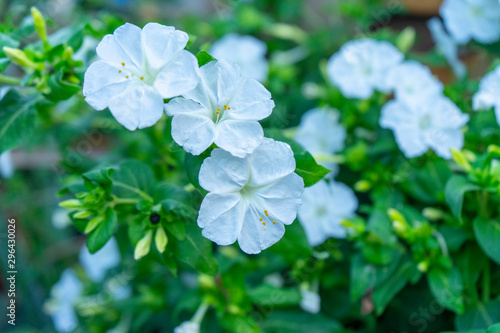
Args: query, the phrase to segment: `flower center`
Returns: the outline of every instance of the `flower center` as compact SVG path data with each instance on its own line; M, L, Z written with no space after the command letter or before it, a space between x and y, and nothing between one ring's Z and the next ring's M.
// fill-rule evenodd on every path
M420 129L425 130L429 129L431 126L431 115L427 114L420 118L419 123L419 125Z
M249 208L253 213L253 214L259 218L258 223L261 223L264 231L266 231L269 225L271 226L276 224L278 219L272 216L267 209L263 209L256 199L254 194L249 189L243 188L240 192L244 198L248 201Z
M229 99L227 99L228 101L228 102L227 102L221 106L216 107L214 111L214 122L217 123L221 122L229 112L231 109L230 105L229 107Z
M144 84L151 85L153 84L155 77L149 73L146 69L143 73L139 70L128 68L125 62L121 62L121 69L118 69L118 73L123 76L128 80L133 80L143 82Z

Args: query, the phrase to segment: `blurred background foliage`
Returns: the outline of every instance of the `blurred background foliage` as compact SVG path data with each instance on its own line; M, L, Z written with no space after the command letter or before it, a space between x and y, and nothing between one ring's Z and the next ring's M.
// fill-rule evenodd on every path
M35 104L37 116L27 119L22 148L12 152L16 170L12 178L0 182L0 215L3 226L8 217L17 220L18 300L16 332L50 332L54 330L47 306L51 288L67 267L72 267L84 282L85 300L77 311L82 332L171 332L182 320L188 320L205 299L213 305L203 321L201 332L439 332L483 328L500 320L500 301L492 296L500 294L500 269L492 264L489 284L492 297L451 305L453 312L435 304L435 298L411 257L420 250L440 246L433 243L422 245L413 240L410 247L395 235L385 211L397 205L408 220L424 220L420 212L429 205L445 209L445 183L454 171L446 162L430 155L408 161L399 154L383 154L398 150L388 130L374 143L358 129L375 130L384 96L377 94L368 101L348 100L329 84L325 71L327 59L347 41L362 36L391 41L410 58L426 63L447 85L447 94L465 113L470 111L470 96L477 90L478 80L490 67L500 49L497 44L486 48L473 44L461 51L460 58L468 65L470 80L458 81L454 79L443 56L435 51L425 22L437 13L440 1L317 0L175 1L90 0L12 1L0 0L0 32L11 37L0 41L1 45L32 49L34 57L45 48L35 31L29 8L36 6L47 19L51 48L40 61L47 64L37 77L26 75L16 66L10 64L2 74L21 79L25 88L16 98L24 106ZM330 105L340 110L348 136L338 179L353 187L360 179L368 181L373 192L359 191L361 225L368 227L351 240L329 240L317 249L310 248L299 223L291 224L281 242L257 256L246 256L236 247L225 247L213 251L218 267L217 276L210 268L200 274L192 266L180 264L178 271L158 262L158 252L139 261L132 259L133 248L122 225L116 235L122 258L120 265L107 273L108 278L122 274L132 291L130 297L119 300L104 296L106 285L86 279L78 258L86 237L73 226L65 227L70 221L58 205L61 200L57 193L89 170L101 164L115 164L129 158L148 163L157 179L183 186L188 182L184 168L184 152L171 141L169 120L165 116L154 127L134 132L125 131L107 111L97 113L85 103L80 91L83 74L95 55L96 42L126 21L141 26L152 20L190 33L189 49L194 53L209 49L211 43L228 33L249 34L267 43L270 72L265 86L271 91L276 107L272 115L262 122L264 127L283 129L295 127L304 112L319 105ZM486 152L483 129L488 128L488 142L500 142L500 130L489 112L474 117L467 143L476 153ZM470 272L474 291L466 297L478 297L475 286L487 260L474 241L459 255L464 257L462 270ZM313 315L300 310L298 284L320 281L321 314ZM470 234L448 227L449 233L459 248L470 238ZM7 255L3 240L6 227L2 226L0 256L5 259ZM276 274L284 281L282 287L266 282ZM1 300L5 298L6 285L3 277L0 282ZM466 203L463 210L471 215L476 208ZM1 332L12 330L2 319ZM3 107L21 107L4 101ZM1 274L6 271L2 258Z

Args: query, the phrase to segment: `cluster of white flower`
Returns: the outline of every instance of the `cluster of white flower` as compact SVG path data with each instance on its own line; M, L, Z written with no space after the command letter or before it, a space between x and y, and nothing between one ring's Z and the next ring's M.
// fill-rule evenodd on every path
M403 61L403 55L394 47L386 42L379 42L367 39L350 42L343 46L340 51L332 56L329 62L329 75L333 83L337 85L346 97L363 98L369 98L375 89L385 93L394 92L395 100L389 102L383 107L380 122L381 127L392 129L399 147L408 158L422 155L431 147L441 158L451 158L450 148L462 149L464 137L461 129L469 120L468 115L462 114L458 107L450 100L443 95L443 84L436 79L428 68L415 61Z
M489 109L494 108L495 113L498 125L500 125L500 66L497 66L493 71L487 74L483 78L480 83L479 90L473 97L473 109L477 111L481 110L485 110Z
M263 130L258 121L269 116L274 106L271 95L264 86L254 79L245 77L238 65L223 59L212 61L199 68L195 57L185 49L189 36L181 31L154 23L148 23L143 29L128 23L116 29L113 35L106 35L97 47L97 54L101 58L90 66L85 75L83 92L88 103L97 110L109 109L118 122L130 130L152 126L161 118L164 110L172 118L172 138L190 154L199 155L214 143L218 146L204 162L199 173L199 184L209 192L203 201L198 218L198 223L204 236L220 245L227 245L238 241L242 250L248 253L257 253L277 242L284 235L284 225L292 223L298 211L304 186L303 180L295 172L295 162L292 150L287 144L264 138ZM246 45L257 44L255 40L230 36L214 45L214 52L246 65L259 63L258 67L268 69L261 62L266 50L261 45L254 55L244 55ZM227 43L240 43L238 55L232 58L227 50ZM164 105L164 99L171 99L168 103ZM265 79L262 74L259 79Z

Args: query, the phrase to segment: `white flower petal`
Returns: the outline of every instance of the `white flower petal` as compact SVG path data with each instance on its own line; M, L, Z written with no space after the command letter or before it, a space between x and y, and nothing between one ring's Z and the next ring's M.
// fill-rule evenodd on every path
M144 128L154 125L161 117L163 113L163 100L153 88L143 85L142 86L132 87L121 94L112 98L109 102L109 109L117 121L125 127L132 131L138 128Z
M464 139L464 133L459 129L442 129L436 128L428 133L427 141L429 145L436 153L439 156L446 159L451 159L451 153L450 149L452 148L460 151L463 147Z
M115 238L113 236L98 252L91 254L86 246L83 246L79 254L79 259L82 265L87 273L89 277L92 281L98 282L102 281L105 276L106 272L110 269L120 264L120 254L119 250L118 245Z
M109 63L105 61L97 61L90 65L85 74L83 88L83 94L87 103L97 110L102 110L108 107L110 99L124 91L129 84L129 82L123 75L119 75L119 69L113 66Z
M153 22L145 25L142 30L142 39L144 51L147 58L151 71L159 71L166 64L174 58L186 47L189 37L185 32L177 30L171 26L166 26Z
M269 139L265 138L262 143L249 157L251 168L252 177L250 181L250 185L255 186L260 186L269 184L294 172L296 165L292 150L287 144Z
M237 239L243 224L243 215L245 207L240 194L228 194L210 193L204 198L199 213L198 224L202 229L202 235L219 245L228 245L234 243Z
M125 63L125 68L130 69L137 70L142 64L141 37L141 29L133 24L127 23L114 30L116 31L111 35L106 35L97 47L96 51L98 56L102 59L115 64Z
M212 115L209 112L204 106L199 103L195 101L190 99L186 99L182 97L178 97L173 99L166 104L165 105L165 110L168 116L173 116L183 114L193 114L202 115L208 117Z
M11 178L13 175L15 170L14 165L12 159L11 151L6 151L0 154L0 175L4 178Z
M283 223L277 221L275 224L267 222L265 226L260 220L262 215L257 215L256 208L249 208L244 217L244 220L241 231L238 237L238 243L243 251L249 254L257 254L276 243L283 237L285 230Z
M157 75L153 85L163 98L170 98L178 96L196 87L198 74L198 65L196 57L188 51L182 50L174 59L174 60L165 65Z
M188 152L194 155L198 155L205 151L214 141L215 133L215 125L212 120L204 116L193 114L180 114L175 116L172 121L172 136L176 143L180 145Z
M268 211L270 220L273 221L275 220L283 223L287 225L291 224L295 220L298 210L302 203L301 197L304 190L304 182L302 178L296 174L292 173L276 182L270 185L258 189L255 194L260 199L259 203L261 207Z
M225 150L238 157L244 157L249 153L253 152L260 144L264 137L262 126L257 121L248 121L226 120L217 125L215 135L215 142L217 146Z
M199 180L201 186L208 191L223 192L233 192L241 190L247 183L249 175L249 169L247 160L242 158L235 157L228 152L221 149L214 149L211 154L211 156L205 159L200 169Z
M233 111L231 114L231 118L236 119L261 120L270 115L274 107L274 103L271 99L271 94L262 84L252 79L245 79L239 86L239 87L234 93L231 98L230 104L234 106Z

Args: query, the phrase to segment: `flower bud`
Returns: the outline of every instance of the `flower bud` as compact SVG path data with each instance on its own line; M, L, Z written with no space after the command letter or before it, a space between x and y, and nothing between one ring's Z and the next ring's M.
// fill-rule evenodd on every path
M96 228L104 219L102 216L97 216L90 220L86 227L84 231L85 234L88 234Z
M138 260L145 256L149 253L152 239L153 231L149 230L143 238L139 241L135 247L134 256L135 259Z
M86 210L81 210L74 214L73 217L77 219L85 219L89 217L92 213L90 211Z
M81 205L82 204L80 200L74 199L70 199L59 203L60 208L61 207L70 209L79 208Z
M425 261L420 262L417 266L417 269L422 272L424 272L424 273L428 271L429 267L429 262Z
M401 31L396 40L396 46L401 52L406 53L411 50L415 42L416 37L416 33L414 28L412 27L408 27Z
M9 60L10 60L15 64L19 65L20 66L27 67L35 69L41 69L39 64L35 64L32 60L30 60L22 50L16 48L12 48L5 46L3 50Z
M357 182L356 182L354 186L355 191L360 192L368 192L372 187L372 183L367 180L361 180Z
M496 145L489 145L487 150L489 154L496 156L500 156L500 147Z
M464 154L460 151L452 148L451 151L452 157L455 162L461 166L464 170L468 172L472 170L472 168L469 162Z
M34 22L35 29L36 29L42 41L45 42L47 41L46 23L44 18L42 14L36 7L32 7L31 10L31 14L33 18Z
M422 214L425 218L431 221L435 221L443 219L446 215L445 214L442 210L436 208L430 207L426 207L428 208L423 209Z
M161 225L158 226L155 236L155 243L157 248L160 253L163 253L165 250L166 246L168 242L168 238L165 232L165 231Z
M390 218L392 222L393 228L396 234L401 237L405 237L409 235L408 234L410 228L406 220L402 214L396 210L392 208L388 210L389 219Z

